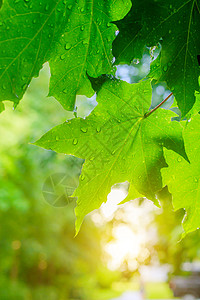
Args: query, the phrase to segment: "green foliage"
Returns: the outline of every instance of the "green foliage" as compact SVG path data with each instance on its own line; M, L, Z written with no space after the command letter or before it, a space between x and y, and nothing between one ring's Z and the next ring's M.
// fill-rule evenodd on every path
M74 110L72 117L77 116L75 101L76 94L91 97L96 91L98 105L88 117L76 118L54 128L42 137L36 144L55 151L74 155L84 160L78 188L73 195L78 196L76 212L78 231L85 215L92 210L99 207L106 198L113 184L126 181L130 183L129 194L124 201L145 196L157 203L159 192L167 183L172 194L175 209L184 208L188 211L184 227L186 233L198 227L199 200L198 185L199 178L198 167L199 158L198 141L199 115L193 116L199 111L198 81L200 70L198 58L200 54L200 0L156 1L152 0L134 1L124 0L89 1L85 0L41 1L5 0L0 11L0 100L12 100L16 106L23 95L33 76L37 76L44 62L48 61L51 73L49 95L55 96L65 109ZM153 81L144 80L137 84L130 84L116 80L114 65L128 63L133 67L134 59L141 59L145 50L151 55L151 70L149 76ZM157 107L149 113L149 107L155 107L154 98L151 104L152 89L150 85L160 84L164 81L166 86L174 95L179 108L164 109ZM194 116L191 122L181 120L181 115L187 119ZM47 111L49 103L45 103ZM0 112L5 108L1 105ZM191 147L194 141L196 146ZM184 141L186 145L186 152L184 146ZM173 111L178 112L178 116Z
M99 1L95 0L91 1L86 0L74 5L72 0L70 5L68 5L68 11L71 10L65 32L59 40L55 48L50 61L50 66L52 74L50 85L50 95L56 96L56 99L60 101L64 108L74 110L75 94L84 95L91 97L94 93L87 75L95 77L105 73L109 74L112 70L112 54L111 49L117 27L110 22L123 18L130 8L130 0L106 1Z
M136 197L141 194L156 202L155 194L162 186L160 171L161 168L166 166L163 155L163 147L174 150L186 158L182 137L182 128L178 122L171 123L170 119L175 113L162 110L158 111L146 118L144 117L150 105L152 92L150 82L146 81L133 85L124 82L108 80L102 87L97 97L98 105L86 119L76 118L52 129L35 144L58 152L74 155L86 159L81 174L81 180L77 189L75 195L79 197L76 210L77 222L77 230L79 230L81 224L84 216L92 210L97 208L104 202L113 184L120 182L129 181L135 188L138 192L134 194L131 188L131 197Z
M130 8L130 0L104 1L106 2L82 0L74 2L73 0L61 1L56 0L34 1L20 1L6 0L0 12L0 40L1 44L0 61L0 100L11 100L16 103L21 99L32 77L37 75L43 63L50 60L51 69L52 75L50 89L50 95L54 95L62 104L66 109L73 110L76 93L92 96L93 92L89 81L86 76L86 72L91 76L98 76L103 73L109 73L112 68L112 62L111 46L115 36L116 26L110 23L124 17Z
M160 41L162 48L160 57L158 57L155 63L158 70L154 74L154 78L160 81L166 81L168 86L175 96L180 109L184 115L191 109L195 101L194 94L195 90L199 90L198 79L200 72L197 56L200 52L200 42L199 38L200 30L200 5L199 1L193 0L189 1L185 0L173 1L158 1L148 0L146 1L133 1L133 5L131 10L124 20L117 22L120 32L114 43L114 47L113 52L117 59L117 63L130 63L133 58L141 58L144 50L145 46L153 47Z
M154 223L156 224L158 232L158 239L155 248L157 256L159 259L161 264L169 264L173 267L170 272L177 275L184 274L183 267L183 263L188 262L193 262L198 261L200 257L199 242L200 232L197 230L188 235L183 239L181 239L181 235L183 231L183 229L181 225L181 221L185 213L183 208L175 211L174 210L172 204L172 197L168 190L166 186L162 191L159 192L159 199L162 205L162 209L158 211L154 218Z
M169 154L168 151L165 151L166 160L168 164L168 168L163 169L163 178L164 182L168 185L170 191L173 195L173 203L175 209L179 209L183 207L187 210L187 214L184 219L184 223L183 225L186 232L192 231L199 227L200 227L199 215L200 211L199 186L199 179L200 175L199 164L199 152L200 148L199 141L200 119L200 115L196 114L192 119L185 128L183 132L186 150L189 158L190 163L186 161L181 157L173 152ZM192 144L195 140L195 146Z

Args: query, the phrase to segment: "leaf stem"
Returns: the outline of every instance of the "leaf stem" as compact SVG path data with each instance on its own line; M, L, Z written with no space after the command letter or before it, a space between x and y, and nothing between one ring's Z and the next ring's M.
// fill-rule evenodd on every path
M165 103L173 94L174 93L170 93L163 101L150 111L144 115L144 118L147 118L148 117L155 111Z

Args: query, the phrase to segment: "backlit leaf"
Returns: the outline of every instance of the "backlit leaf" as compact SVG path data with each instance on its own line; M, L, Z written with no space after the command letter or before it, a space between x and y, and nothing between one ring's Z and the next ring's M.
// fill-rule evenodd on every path
M173 203L175 210L182 208L186 208L186 215L184 219L183 227L186 233L196 230L200 225L200 217L199 219L200 211L200 155L199 157L200 149L200 115L198 114L192 118L191 122L189 122L183 132L183 134L186 150L190 163L182 158L178 154L168 150L165 151L165 155L167 163L169 167L162 170L162 175L164 183L168 185L169 190L172 194L173 198Z
M76 118L54 128L42 137L36 144L47 149L51 149L57 152L72 154L85 160L80 178L79 186L74 194L79 197L76 210L77 220L77 229L78 231L85 215L91 211L99 207L106 199L108 194L115 183L129 181L131 184L130 188L131 196L133 196L133 188L136 192L135 196L143 195L156 202L155 192L162 188L162 183L160 171L166 164L163 155L163 147L174 150L186 158L182 138L182 128L178 122L171 122L171 117L176 114L168 110L160 109L153 114L146 118L144 116L151 104L151 99L152 93L150 81L147 81L132 85L125 82L113 80L105 82L97 96L98 105L94 110L86 119Z

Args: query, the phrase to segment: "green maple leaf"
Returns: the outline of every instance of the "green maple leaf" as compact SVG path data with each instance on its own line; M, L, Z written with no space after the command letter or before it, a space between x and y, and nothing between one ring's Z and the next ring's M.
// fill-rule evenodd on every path
M102 72L111 72L111 47L115 34L116 26L110 22L119 19L125 15L130 8L131 4L130 0L108 0L104 1L74 0L32 0L28 1L18 0L5 0L0 11L0 41L1 45L0 52L0 100L11 100L17 104L22 97L33 76L36 77L44 62L50 61L52 76L50 90L50 94L55 96L62 104L67 109L74 109L75 96L77 92L84 93L91 95L92 91L86 72L91 75L98 75ZM96 58L92 57L96 54Z
M87 74L91 77L97 77L103 74L109 74L112 70L112 43L115 38L116 25L115 25L110 22L120 19L126 15L131 6L130 0L120 0L100 1L95 0L91 1L85 1L85 6L74 5L71 10L70 20L67 25L64 34L57 44L52 58L50 61L50 65L52 74L50 84L50 95L55 96L66 109L73 110L76 94L81 94L91 97L94 93L89 80Z
M49 59L49 51L55 42L56 37L63 33L66 20L63 13L66 9L66 5L64 5L62 1L55 0L33 1L21 1L5 0L0 11L0 42L1 46L0 51L0 100L11 100L17 104L22 97L30 81L33 76L38 76L38 73L41 68L43 63Z
M171 118L175 113L162 109L158 110L146 118L144 116L151 104L152 91L150 81L147 81L132 85L122 81L110 80L104 83L97 97L98 105L94 110L86 119L76 118L54 128L44 135L36 144L47 149L51 149L57 152L72 154L85 160L80 178L79 186L74 194L79 197L76 210L77 220L77 230L79 230L82 221L85 215L91 211L99 207L106 199L108 194L115 183L129 181L131 184L130 190L132 196L145 195L148 198L156 202L155 192L159 190L162 186L160 169L166 165L163 155L163 147L176 151L186 158L182 137L182 128L178 122L171 122ZM137 191L134 195L133 190Z
M117 38L114 42L113 48L113 52L116 57L116 63L129 63L134 58L141 58L145 46L154 46L160 41L162 48L160 57L155 61L153 76L160 81L166 81L168 86L175 96L179 107L184 116L192 107L195 101L194 92L199 90L198 78L200 74L200 69L197 57L200 53L200 0L159 1L147 0L142 1L138 0L133 2L132 8L130 12L123 21L116 22L120 32ZM156 64L158 68L156 72L155 68Z
M173 198L173 205L176 211L181 208L185 208L186 212L185 219L184 217L183 227L186 233L196 230L200 225L200 217L199 219L200 211L200 154L200 145L199 140L200 134L200 115L198 114L194 116L184 129L183 134L186 150L190 163L186 161L176 153L169 150L165 150L165 156L168 166L168 168L162 170L162 175L164 183L168 185L169 190L172 194Z

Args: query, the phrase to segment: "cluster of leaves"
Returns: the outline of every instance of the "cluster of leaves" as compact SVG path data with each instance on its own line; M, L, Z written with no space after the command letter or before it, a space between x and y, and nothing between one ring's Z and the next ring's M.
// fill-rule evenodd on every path
M36 145L62 153L70 154L85 159L78 187L74 195L78 197L76 212L78 231L85 215L100 206L104 202L113 184L126 181L130 182L129 193L125 201L143 196L157 202L158 192L167 184L172 195L175 209L185 208L187 212L184 224L186 233L195 230L200 224L198 216L200 211L199 182L200 178L199 159L199 97L198 93L199 89L198 79L200 74L199 60L200 50L200 0L159 1L151 0L107 0L103 1L69 0L34 1L30 0L4 0L0 13L0 100L12 100L16 105L22 97L32 77L37 75L44 62L49 61L51 74L49 95L54 96L66 110L75 110L75 98L78 93L91 97L96 91L98 105L87 118L76 118L54 128L37 141ZM129 64L134 59L141 59L145 47L154 47L161 44L161 53L152 63L149 79L136 84L129 84L114 78L115 64ZM160 108L148 114L152 95L151 82L152 78L158 82L166 81L168 87L173 93L182 115L182 122L172 121L176 116L173 111Z

